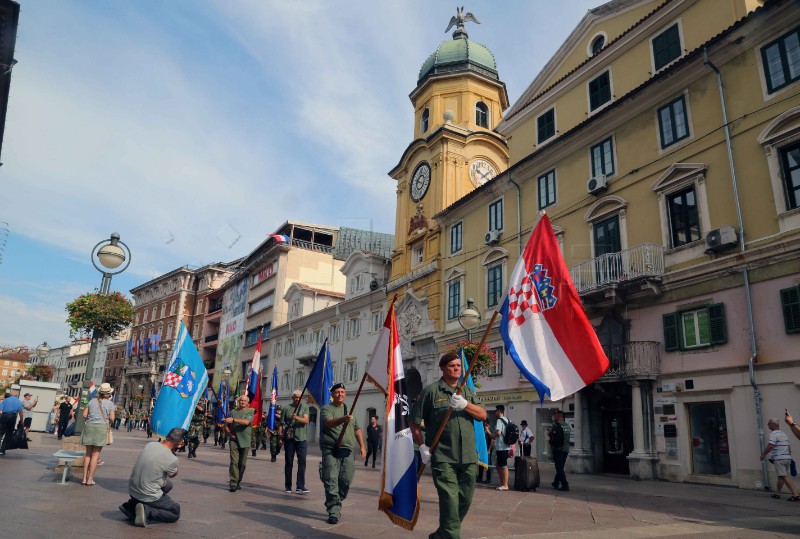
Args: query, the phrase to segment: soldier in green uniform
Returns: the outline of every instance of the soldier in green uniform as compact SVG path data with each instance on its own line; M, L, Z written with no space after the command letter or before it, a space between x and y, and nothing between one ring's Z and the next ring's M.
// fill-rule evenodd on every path
M202 431L203 443L205 444L211 433L211 426L213 422L213 414L209 408L208 404L208 400L204 399L204 413Z
M258 425L253 425L252 437L250 447L251 453L253 457L255 457L258 449L262 442L264 436L263 417Z
M229 445L230 458L229 477L230 492L234 492L239 489L245 471L252 434L252 424L255 410L248 407L249 399L247 395L243 393L237 401L238 406L231 411L230 416L222 421L232 430Z
M279 404L275 410L275 419L274 423L275 429L271 430L267 429L269 437L270 444L271 462L276 462L277 456L280 452L282 445L282 408Z
M204 410L201 404L198 404L193 414L187 436L188 448L188 458L197 458L196 451L199 444L200 433L202 432L204 417Z
M424 388L413 408L409 423L415 443L419 444L422 461L427 465L430 461L433 478L439 497L440 522L438 530L430 535L430 539L459 539L461 523L469 510L474 492L477 472L477 453L473 420L484 421L487 416L486 411L481 407L474 391L465 386L462 395L455 393L462 371L461 362L457 353L447 353L440 358L439 364L442 374L440 380ZM448 408L453 408L452 413L433 452L428 450L442 423ZM420 427L424 422L425 428L424 439Z
M322 455L320 466L320 477L324 486L326 499L325 504L328 514L328 524L337 524L341 515L342 502L347 496L355 471L354 458L352 454L357 439L360 449L360 455L362 459L366 457L366 447L361 430L356 419L347 413L347 407L344 403L346 396L344 384L338 383L331 388L332 402L321 409L321 420L323 427L320 443ZM343 427L345 432L340 445L337 449L337 442Z
M306 457L307 453L307 426L310 420L309 408L306 403L301 402L302 391L296 389L292 395L292 404L287 408L287 412L283 416L284 420L283 429L283 438L285 457L285 493L291 493L293 465L295 454L297 457L296 493L304 495L310 493L305 484Z

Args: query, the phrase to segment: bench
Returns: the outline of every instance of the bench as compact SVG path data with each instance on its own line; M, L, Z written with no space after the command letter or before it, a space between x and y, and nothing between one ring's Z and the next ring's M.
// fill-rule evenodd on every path
M60 484L66 484L67 478L71 476L71 469L73 461L76 459L84 457L85 453L84 451L72 450L64 450L62 449L53 454L54 457L64 461L64 467L62 477Z

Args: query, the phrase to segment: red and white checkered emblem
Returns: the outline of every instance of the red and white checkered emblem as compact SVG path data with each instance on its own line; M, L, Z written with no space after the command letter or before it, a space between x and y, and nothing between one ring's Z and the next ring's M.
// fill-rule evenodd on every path
M531 300L534 293L534 288L529 275L525 275L518 286L511 288L509 292L509 322L513 321L518 325L524 324L526 318L526 314L532 310L539 311L539 305L535 299Z
M177 388L180 383L182 379L182 376L174 372L170 371L165 376L163 385L174 388Z

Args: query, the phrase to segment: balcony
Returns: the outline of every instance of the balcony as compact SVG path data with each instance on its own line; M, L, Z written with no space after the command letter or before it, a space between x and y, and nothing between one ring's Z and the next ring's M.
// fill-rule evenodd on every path
M660 343L653 341L634 341L622 344L602 346L604 351L610 362L609 368L599 382L606 382L641 379L654 380L660 375L660 357L659 353Z
M294 354L295 358L304 366L311 366L318 355L321 345L316 343L308 343L310 344L299 345L295 347Z
M664 262L663 247L652 244L642 244L623 251L605 254L577 265L570 268L570 273L577 290L581 296L596 301L602 297L615 303L624 303L623 298L644 291L654 295L660 295L659 284L664 273Z
M204 343L209 343L218 341L219 335L218 333L217 333L206 336L204 339Z
M325 245L297 239L293 239L291 244L302 249L319 252L326 253L332 253L333 247L329 245Z

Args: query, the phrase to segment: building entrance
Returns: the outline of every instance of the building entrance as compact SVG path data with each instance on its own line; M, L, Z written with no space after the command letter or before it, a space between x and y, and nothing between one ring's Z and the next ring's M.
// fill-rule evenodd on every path
M629 471L627 456L633 449L633 437L631 399L631 387L625 383L602 384L605 390L602 394L600 403L603 443L603 472L628 475Z

